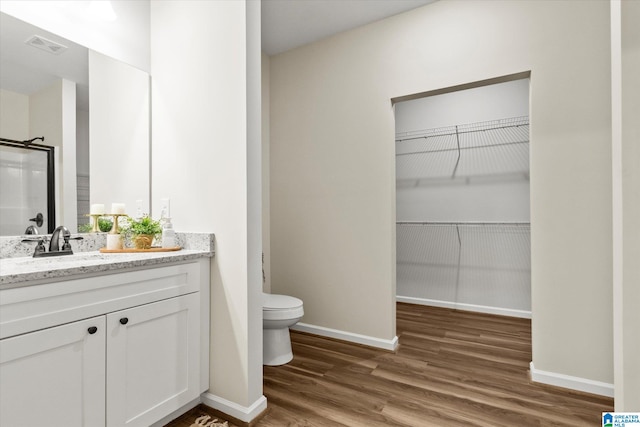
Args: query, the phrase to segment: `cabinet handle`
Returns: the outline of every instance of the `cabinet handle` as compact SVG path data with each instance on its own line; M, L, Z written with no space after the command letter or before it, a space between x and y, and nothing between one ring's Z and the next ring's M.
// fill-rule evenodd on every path
M97 332L98 328L94 326L90 327L88 329L89 334L95 334Z
M123 325L127 324L129 320L127 317L126 317L119 319L119 322Z

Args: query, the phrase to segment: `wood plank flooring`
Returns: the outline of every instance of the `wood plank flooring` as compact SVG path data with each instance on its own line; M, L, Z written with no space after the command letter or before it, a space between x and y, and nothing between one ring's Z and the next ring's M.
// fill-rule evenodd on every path
M488 426L601 426L601 412L613 410L613 399L534 383L529 380L528 370L531 359L531 329L530 320L398 303L397 308L397 329L400 345L395 353L292 331L294 360L285 366L264 368L264 394L268 400L268 413L254 425L259 427L286 426L324 427L329 426L367 427L382 426ZM201 407L169 424L170 427L189 427L197 415L208 409Z

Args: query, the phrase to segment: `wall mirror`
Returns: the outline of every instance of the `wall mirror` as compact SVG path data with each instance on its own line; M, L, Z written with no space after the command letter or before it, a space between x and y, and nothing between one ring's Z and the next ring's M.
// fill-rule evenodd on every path
M128 213L147 212L150 198L149 163L150 150L149 127L149 74L129 65L95 52L52 33L0 12L0 138L23 140L45 136L43 144L55 147L55 225L64 225L75 233L79 224L86 223L91 203L104 203L108 212L111 203L126 203ZM35 198L31 183L3 185L10 180L1 179L0 184L0 235L22 235L31 224L37 227L40 234L47 233L47 206L30 206ZM0 174L25 179L38 174L27 161L0 160ZM31 219L41 212L46 218L41 228Z

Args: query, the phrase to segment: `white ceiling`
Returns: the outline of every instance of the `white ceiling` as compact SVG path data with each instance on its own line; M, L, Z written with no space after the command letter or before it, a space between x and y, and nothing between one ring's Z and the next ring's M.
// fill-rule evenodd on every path
M269 55L273 55L376 21L431 3L436 0L262 0L262 51Z

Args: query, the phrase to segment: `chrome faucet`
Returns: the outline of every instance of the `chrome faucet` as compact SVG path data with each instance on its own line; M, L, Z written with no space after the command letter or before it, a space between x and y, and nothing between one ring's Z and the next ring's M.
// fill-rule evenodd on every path
M49 252L71 251L71 247L69 242L70 234L69 230L64 226L58 226L54 231L52 235L49 248ZM60 250L59 243L60 235L61 231L64 241L62 248Z
M47 241L47 236L43 236L39 238L29 238L21 240L24 242L37 242L37 245L34 251L33 257L45 257L52 256L69 255L73 254L70 242L71 239L76 240L82 240L84 237L71 237L71 234L65 226L59 226L54 230L49 243L49 249L47 252L45 245ZM60 240L61 234L64 242L60 248Z

